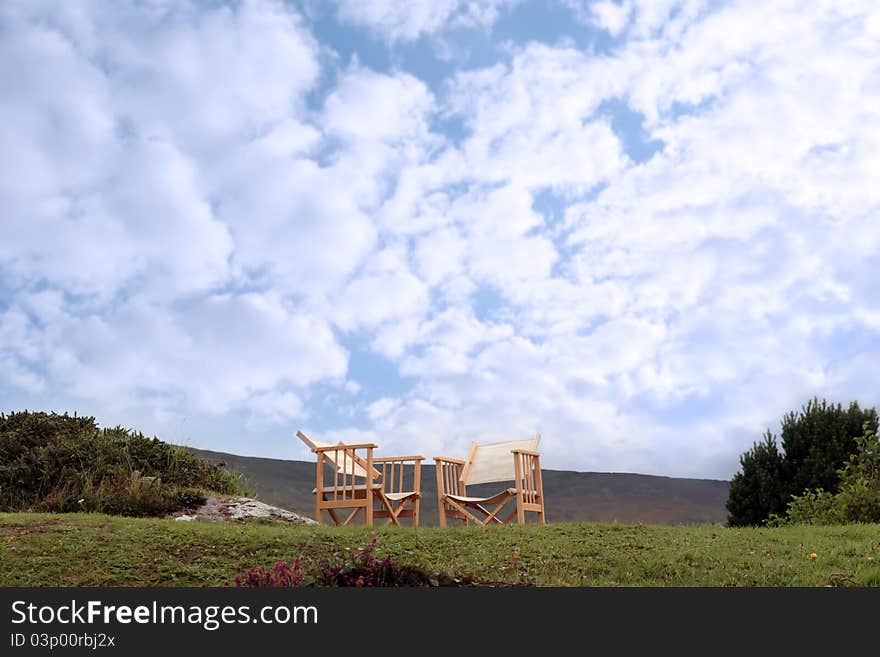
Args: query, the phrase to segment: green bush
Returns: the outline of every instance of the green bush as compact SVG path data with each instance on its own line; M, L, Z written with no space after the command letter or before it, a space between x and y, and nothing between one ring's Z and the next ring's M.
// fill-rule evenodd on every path
M860 478L842 487L836 497L837 505L845 522L854 523L880 523L880 488L876 482Z
M819 489L806 491L802 494L794 496L788 506L784 522L795 524L817 524L880 523L880 444L875 425L867 421L863 424L863 435L855 439L856 450L839 471L840 483L838 492L832 493Z
M800 494L809 489L823 489L832 493L837 491L840 483L840 470L857 448L856 439L862 435L865 422L874 430L878 429L878 418L876 410L872 408L863 409L857 402L852 402L847 409L840 404L831 404L814 398L803 407L799 413L792 412L783 417L781 429L781 444L785 454L786 478L790 494Z
M779 518L775 524L784 524L788 523L799 524L814 524L819 525L840 524L843 520L835 501L836 495L818 488L817 490L806 490L802 495L794 496L788 505L785 516Z
M833 495L840 489L841 469L857 448L857 439L865 425L876 431L879 424L876 409L862 409L856 401L846 408L813 398L798 412L786 413L781 422L781 450L777 446L776 437L768 430L763 441L741 456L742 470L731 479L727 504L728 522L731 526L760 525L772 517L785 517L788 503L808 490L817 491L821 489ZM824 498L800 500L796 506L797 513L803 504L806 513L811 513L811 505L825 503Z
M100 429L93 418L23 411L0 416L0 511L30 510L59 512L90 511L133 516L160 515L204 503L206 492L235 494L243 492L241 476L219 464L196 456L185 449L122 427Z

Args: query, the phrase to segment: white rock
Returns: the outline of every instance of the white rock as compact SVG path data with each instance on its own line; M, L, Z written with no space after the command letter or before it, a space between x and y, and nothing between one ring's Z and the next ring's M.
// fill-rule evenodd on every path
M192 516L184 514L175 518L176 521L193 521L197 519L196 516Z
M248 518L264 518L273 516L278 517L295 524L318 524L311 519L281 508L266 504L262 502L248 498L236 498L235 500L231 500L227 503L226 507L232 519L237 520Z

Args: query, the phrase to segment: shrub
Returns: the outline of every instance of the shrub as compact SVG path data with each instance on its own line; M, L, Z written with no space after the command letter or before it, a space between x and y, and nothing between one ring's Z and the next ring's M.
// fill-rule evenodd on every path
M426 572L414 567L401 567L397 565L390 554L379 560L375 555L377 539L374 535L368 545L360 549L354 549L336 554L334 559L322 561L318 567L317 584L332 587L379 587L430 586L430 578Z
M773 524L785 524L789 523L802 524L812 524L823 525L840 523L842 518L835 502L835 495L821 489L805 491L802 495L793 496L787 507L786 515Z
M399 565L390 554L378 559L375 554L378 539L374 535L368 545L363 548L337 552L332 558L320 561L310 573L302 569L303 560L301 555L296 558L292 567L286 562L277 562L272 568L254 567L235 577L234 584L238 587L286 587L309 586L344 587L416 587L439 586L468 586L473 584L473 579L445 572L432 576L417 566Z
M206 491L234 495L243 491L240 475L225 469L223 465L199 458L187 450L121 427L100 429L93 418L25 411L0 416L0 511L29 510L62 512L91 511L135 516L158 515L204 503Z
M287 561L278 562L270 568L260 566L252 567L234 578L234 586L239 587L287 587L310 586L341 587L461 587L484 586L492 587L535 586L535 578L528 574L520 559L518 550L511 551L510 567L501 567L502 580L481 580L449 570L445 570L431 574L421 567L397 563L390 554L380 558L376 557L377 539L374 534L369 544L362 548L337 551L331 558L319 561L311 571L303 570L303 556L296 557L292 566Z
M297 556L292 567L286 562L278 562L271 568L254 567L245 572L245 576L236 576L234 584L238 587L248 587L252 588L269 587L296 587L302 585L304 578L301 568L302 558Z
M741 457L742 470L731 479L727 506L729 513L728 524L734 526L763 524L770 516L785 516L788 502L808 490L823 490L834 496L840 488L842 468L851 454L857 450L857 439L865 424L876 431L879 424L876 409L862 409L856 401L846 408L813 398L798 413L792 412L784 416L781 425L781 451L777 446L775 437L768 429L763 442L757 443ZM811 504L825 503L823 499L804 499L798 503L807 513Z
M880 443L875 426L866 421L863 426L863 434L856 439L856 452L849 457L844 467L839 470L841 483L838 492L833 494L820 489L806 491L800 495L794 496L788 506L785 522L795 524L818 524L873 523L880 522Z
M790 494L800 494L809 489L822 489L835 494L840 483L840 470L857 448L857 437L862 435L865 422L876 431L878 427L878 417L875 409L862 409L857 402L852 402L846 410L841 404L834 405L814 398L803 407L799 413L791 412L783 418L781 430L781 441L785 456L786 482Z
M842 487L836 497L836 506L845 523L880 523L880 489L877 482L859 478Z

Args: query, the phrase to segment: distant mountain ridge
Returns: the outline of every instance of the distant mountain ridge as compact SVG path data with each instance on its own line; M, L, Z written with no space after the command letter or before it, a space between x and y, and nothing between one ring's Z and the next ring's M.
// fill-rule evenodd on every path
M729 482L720 480L679 478L637 474L561 471L544 469L543 476L548 521L588 521L676 525L681 524L724 523L727 517L726 504ZM246 477L251 494L266 502L310 517L314 515L313 489L315 484L315 462L310 462L243 456L207 450L191 449L197 454L215 461L223 462ZM438 523L435 476L433 462L425 462L422 467L422 490L421 525L434 525ZM484 489L494 493L493 485L487 484ZM482 487L473 487L478 494Z

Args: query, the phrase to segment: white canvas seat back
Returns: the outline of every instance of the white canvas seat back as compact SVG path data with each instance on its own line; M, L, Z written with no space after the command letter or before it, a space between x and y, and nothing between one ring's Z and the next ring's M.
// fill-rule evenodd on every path
M359 464L346 455L341 447L338 452L334 451L324 452L325 456L335 465L338 474L349 475L353 474L357 477L366 477L367 473L365 469ZM316 440L308 436L299 430L296 435L311 449L326 447L335 447L335 444ZM379 473L374 468L374 479Z
M519 440L477 445L471 449L471 455L462 472L461 481L468 486L477 484L510 481L515 479L515 465L512 450L524 450L537 451L540 435L536 434L534 438L526 440Z

